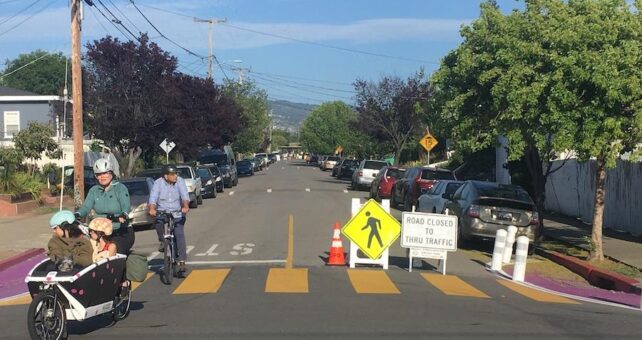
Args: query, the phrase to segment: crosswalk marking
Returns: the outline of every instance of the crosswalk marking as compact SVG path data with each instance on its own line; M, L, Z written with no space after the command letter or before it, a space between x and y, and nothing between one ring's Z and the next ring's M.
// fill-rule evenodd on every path
M14 297L3 300L0 300L0 306L8 306L25 305L30 304L32 300L31 295L28 293L24 293L24 294Z
M347 272L351 283L356 292L360 294L400 294L400 292L384 271L380 270L363 270L349 269Z
M308 282L308 268L297 268L293 269L283 268L271 268L269 271L265 287L265 293L309 293Z
M205 269L203 270L193 270L181 283L178 288L174 290L173 294L192 294L215 293L219 290L230 271L230 269Z
M498 279L497 282L502 285L512 290L517 293L539 302L557 303L566 304L581 304L574 300L560 296L544 292L534 289L509 281L501 279Z
M146 277L143 282L133 282L132 280L132 290L134 290L138 288L141 285L148 280L153 276L156 274L153 272L148 272L146 276Z
M489 298L489 296L472 286L462 280L458 276L435 274L421 273L422 277L445 294L453 296L461 296L483 298Z

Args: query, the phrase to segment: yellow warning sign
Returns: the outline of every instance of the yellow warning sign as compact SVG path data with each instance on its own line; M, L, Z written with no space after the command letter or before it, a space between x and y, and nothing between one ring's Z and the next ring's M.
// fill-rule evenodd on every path
M431 133L425 133L427 134L423 136L419 142L419 144L423 146L428 152L432 150L438 143L437 139L430 134Z
M401 227L400 223L391 215L387 212L374 200L370 199L367 203L364 204L360 211L349 220L342 229L342 233L355 244L360 248L363 253L372 259L376 259L400 236Z
M335 154L338 154L342 152L343 151L343 147L340 145L338 145L335 150Z

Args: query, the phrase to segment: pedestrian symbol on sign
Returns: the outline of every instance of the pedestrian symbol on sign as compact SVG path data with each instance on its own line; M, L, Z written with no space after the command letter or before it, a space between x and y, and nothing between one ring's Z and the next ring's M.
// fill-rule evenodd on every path
M366 225L362 228L361 229L361 230L365 230L366 228L370 227L370 234L369 234L367 247L371 249L371 244L373 236L374 237L376 237L380 247L384 246L380 236L379 233L379 229L381 229L381 224L380 220L374 217L370 217L370 213L368 210L365 214L368 218Z

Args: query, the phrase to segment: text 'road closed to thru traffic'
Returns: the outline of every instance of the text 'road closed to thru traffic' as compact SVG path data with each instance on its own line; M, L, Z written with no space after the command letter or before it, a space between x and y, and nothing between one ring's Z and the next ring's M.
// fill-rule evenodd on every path
M452 251L457 250L457 216L452 216L439 214L415 213L403 212L402 218L401 246L407 248L425 248Z

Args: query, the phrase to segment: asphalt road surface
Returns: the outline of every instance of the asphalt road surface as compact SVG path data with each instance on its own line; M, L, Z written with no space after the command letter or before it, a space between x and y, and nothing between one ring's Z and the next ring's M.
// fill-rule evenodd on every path
M326 266L335 221L343 224L349 220L351 198L360 197L364 203L368 193L348 190L348 183L334 179L329 173L296 161L282 161L251 177L240 178L238 187L231 188L189 213L186 228L190 272L185 280L177 280L170 286L161 283L158 275L150 274L149 279L134 289L131 315L111 327L108 318L98 317L81 322L69 322L69 338L150 339L178 338L185 339L216 339L381 338L467 338L486 339L559 338L563 339L642 338L642 311L572 300L516 285L487 272L482 264L460 252L450 253L448 260L448 275L444 276L435 270L436 262L426 261L409 273L405 251L395 242L390 251L390 269L385 271L375 266L359 266L355 269ZM27 304L0 307L0 338L18 339L28 337L26 326ZM156 271L161 260L154 231L137 231L136 249L150 254L152 269ZM350 246L344 238L343 245L347 253Z

